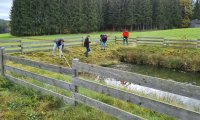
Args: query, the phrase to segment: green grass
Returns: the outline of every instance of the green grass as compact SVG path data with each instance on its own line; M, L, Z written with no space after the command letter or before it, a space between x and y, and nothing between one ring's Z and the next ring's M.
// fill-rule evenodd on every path
M1 77L0 78L0 102L1 100L0 109L0 119L11 120L15 119L18 120L117 120L113 117L109 116L104 113L91 108L81 104L78 104L78 106L72 106L66 105L61 101L57 99L50 96L46 96L42 95L38 92L22 87L9 83L8 81Z
M188 40L192 39L193 40L200 39L200 28L186 28L182 29L176 29L166 30L148 31L140 32L136 31L130 32L130 37L134 38L137 37L162 37L170 39L175 39ZM12 36L9 34L0 34L0 40L13 39L22 39L26 40L30 38L37 39L52 40L56 38L63 38L84 36L84 37L88 34L68 34L52 35L34 36L20 37L16 37ZM107 34L109 38L110 37L115 37L113 36L121 37L122 33L120 32L93 32L95 33L90 33L92 39L93 38L99 38L100 34ZM81 38L80 39L81 41Z

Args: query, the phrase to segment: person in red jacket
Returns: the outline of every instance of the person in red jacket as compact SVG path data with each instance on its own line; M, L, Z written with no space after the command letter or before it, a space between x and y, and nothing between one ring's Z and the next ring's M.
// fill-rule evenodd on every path
M122 35L123 35L123 43L124 45L128 45L128 41L129 33L127 30L125 30Z

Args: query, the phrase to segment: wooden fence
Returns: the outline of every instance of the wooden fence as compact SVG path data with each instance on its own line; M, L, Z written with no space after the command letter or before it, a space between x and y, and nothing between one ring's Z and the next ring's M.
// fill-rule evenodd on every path
M36 40L29 42L24 42L21 40L0 40L1 47L4 47L6 53L13 53L18 52L23 53L37 51L46 51L52 49L52 46L53 40L47 40L39 39L41 40ZM137 45L148 45L155 46L172 47L191 48L200 48L200 39L196 40L183 40L167 39L159 37L138 37L136 38L129 38L129 43L133 43ZM65 46L83 46L84 38L82 37L72 37L68 38L65 38ZM109 39L108 37L108 42L113 42L118 43L120 40L121 42L123 38L117 37L114 38L110 37ZM99 42L99 38L91 38L92 44L98 44ZM33 38L28 38L31 39L35 39Z
M51 50L53 46L53 40L49 40L39 39L40 40L33 38L26 38L24 39L29 39L32 41L30 42L23 42L23 40L0 40L0 47L4 47L6 53L18 53L16 52L23 53L29 52L46 51ZM82 37L67 37L69 38L64 38L65 42L65 46L83 46L84 40L84 38ZM93 45L99 43L99 38L91 38L92 44ZM112 37L108 39L109 42L113 42L114 41L114 37L113 39Z
M145 108L164 114L183 120L200 120L200 113L187 109L163 102L121 90L88 80L84 79L79 76L79 72L82 72L99 75L103 78L113 78L117 80L117 81L124 80L128 82L137 84L143 86L160 90L192 98L200 100L200 87L192 85L181 83L176 82L168 80L164 80L159 78L133 73L123 71L110 68L107 68L80 62L78 59L74 59L72 63L72 68L69 68L47 64L11 56L4 53L4 49L0 48L0 59L1 75L5 76L9 80L17 84L22 85L26 87L32 88L42 92L42 93L52 95L61 99L67 104L76 105L77 102L93 107L116 117L120 119L127 120L140 120L145 118L143 118L128 112L99 101L83 95L78 92L80 87L84 88L122 100L127 102L132 103ZM4 61L11 61L15 63L34 67L62 74L72 75L72 82L70 83L60 80L58 80L40 75L24 70L7 65ZM50 85L67 90L72 92L72 97L68 97L52 91L46 89L20 79L16 78L6 71L14 72L13 73L31 78Z
M167 39L160 37L139 37L135 38L129 38L128 42L129 41L131 43L135 43L137 45L145 45L158 46L173 47L189 48L200 48L200 39L194 40L181 40L171 39ZM116 43L123 40L124 39L120 37L116 37L115 40Z

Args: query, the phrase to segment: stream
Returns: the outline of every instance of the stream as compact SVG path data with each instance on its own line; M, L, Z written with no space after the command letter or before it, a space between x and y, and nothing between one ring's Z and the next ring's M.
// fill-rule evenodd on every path
M177 105L181 107L185 107L188 109L194 110L200 112L200 100L198 100L182 96L154 89L141 86L131 83L123 83L120 81L116 81L115 79L109 78L107 78L104 80L107 85L116 86L120 88L126 89L133 92L134 93L140 93L145 96L151 97L152 98L156 98L159 100L163 100L163 101L171 103ZM121 63L123 64L113 65L108 67L110 67L116 69L142 74L150 76L157 77L169 80L173 80L179 82L195 85L200 86L200 73L187 72L179 71L163 68L154 67L146 65L136 65Z

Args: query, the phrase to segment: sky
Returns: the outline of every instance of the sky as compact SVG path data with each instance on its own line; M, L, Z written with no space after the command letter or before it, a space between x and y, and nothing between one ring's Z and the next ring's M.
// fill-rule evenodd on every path
M14 0L0 0L0 19L9 20L11 19L9 17L12 4L12 1Z

